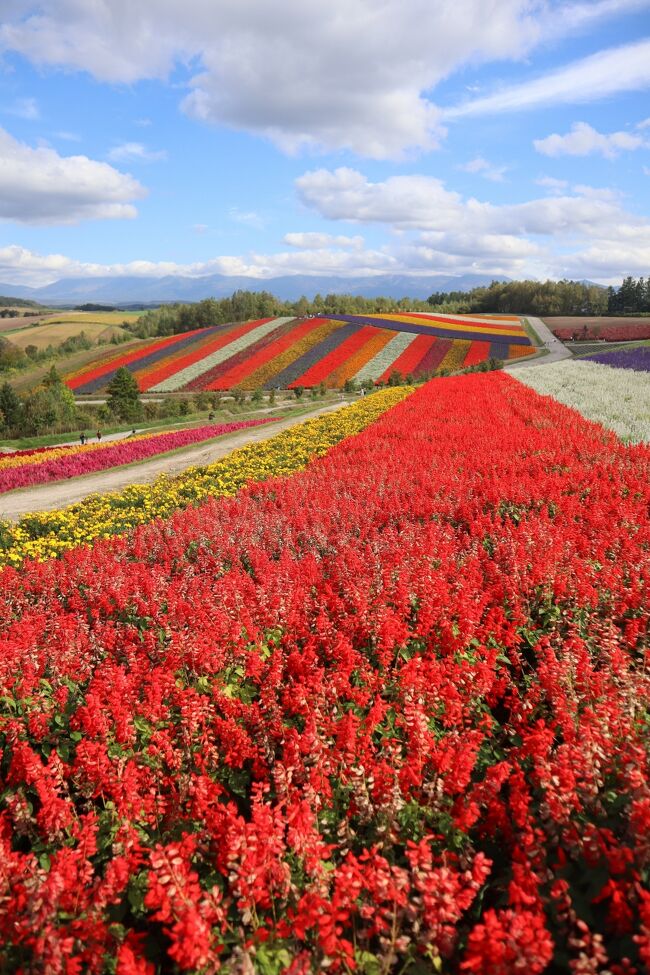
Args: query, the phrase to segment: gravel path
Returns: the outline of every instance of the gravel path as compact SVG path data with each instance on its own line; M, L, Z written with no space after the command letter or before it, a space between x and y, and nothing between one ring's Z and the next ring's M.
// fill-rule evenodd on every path
M547 354L541 357L534 357L519 359L504 365L505 371L516 370L530 366L540 366L563 360L568 358L572 358L572 354L560 340L556 338L548 327L541 319L529 316L521 316L526 318L544 346L548 350Z
M21 489L0 495L0 519L14 521L31 512L57 509L82 500L91 494L117 491L131 484L149 483L162 473L170 475L178 474L191 466L205 465L220 459L239 447L267 439L307 419L337 410L350 402L343 400L287 419L240 431L201 445L177 452L170 456L160 456L129 467L113 469L38 487Z

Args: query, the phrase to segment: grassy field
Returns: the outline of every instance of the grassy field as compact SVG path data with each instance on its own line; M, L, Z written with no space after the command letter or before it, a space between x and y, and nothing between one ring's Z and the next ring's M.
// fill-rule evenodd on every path
M67 339L79 335L82 331L93 343L108 342L115 336L125 336L129 334L118 325L103 323L81 322L77 320L72 320L64 322L53 320L39 325L23 327L9 333L5 333L5 338L13 344L23 350L30 345L34 345L40 350L50 345L57 346Z
M32 325L37 325L54 315L49 310L40 314L7 318L0 318L0 334L4 335L9 332Z
M50 320L52 324L57 323L94 323L108 325L121 325L124 321L135 322L143 313L139 311L121 311L102 312L66 312L56 315Z

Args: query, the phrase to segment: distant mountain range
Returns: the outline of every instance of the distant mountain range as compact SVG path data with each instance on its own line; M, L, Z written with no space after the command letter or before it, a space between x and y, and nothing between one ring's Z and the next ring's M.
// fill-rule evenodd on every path
M386 275L353 278L306 275L286 276L262 280L257 278L214 274L200 277L169 275L164 277L108 276L99 277L64 278L45 286L36 288L0 282L0 294L10 297L31 299L45 305L63 305L99 302L120 306L128 304L150 304L180 301L193 302L209 297L224 298L239 290L271 292L282 300L294 301L304 296L311 300L316 294L343 293L372 298L383 296L399 299L405 297L424 300L433 292L455 290L468 291L476 287L489 285L493 278L485 275L439 276L424 277L405 275Z

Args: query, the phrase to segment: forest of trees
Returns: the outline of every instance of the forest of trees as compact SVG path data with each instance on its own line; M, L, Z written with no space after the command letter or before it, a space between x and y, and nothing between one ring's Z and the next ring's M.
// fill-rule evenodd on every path
M478 287L467 293L451 292L433 293L428 300L429 306L437 310L441 309L463 313L511 313L547 316L604 315L608 309L608 290L596 285L567 280L542 282L531 280L505 282L494 281L487 287Z
M608 313L618 315L633 313L650 313L650 277L645 280L642 276L638 279L629 276L624 279L619 289L608 288Z

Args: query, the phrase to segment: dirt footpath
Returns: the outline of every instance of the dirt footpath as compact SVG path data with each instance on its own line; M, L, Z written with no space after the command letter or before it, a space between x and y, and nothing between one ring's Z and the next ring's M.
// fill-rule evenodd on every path
M337 410L349 404L348 400L317 408L308 413L237 432L206 443L177 452L170 456L161 456L124 468L118 468L31 488L22 489L0 495L0 519L15 521L27 513L57 509L82 500L91 494L113 492L134 484L149 483L161 474L176 475L189 467L209 464L225 456L241 446L265 440L307 419Z

